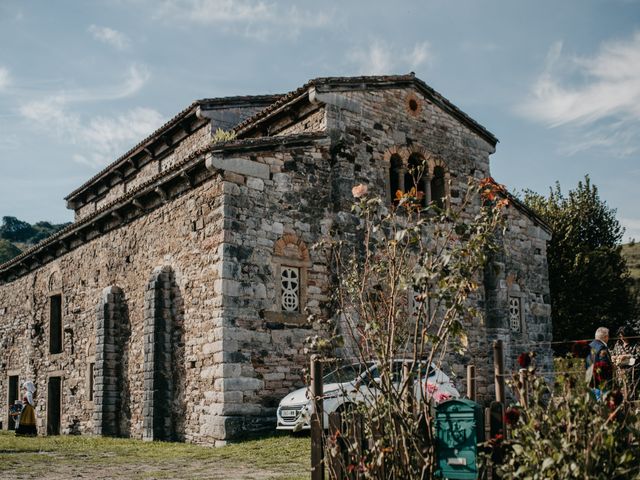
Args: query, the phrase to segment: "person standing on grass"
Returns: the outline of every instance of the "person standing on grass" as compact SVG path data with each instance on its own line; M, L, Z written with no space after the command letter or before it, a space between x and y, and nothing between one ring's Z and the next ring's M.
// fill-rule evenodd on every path
M610 353L607 344L609 337L609 329L605 327L600 327L596 330L595 339L589 344L590 352L586 359L586 379L595 395L599 401L603 394L611 388L613 377L613 365Z
M23 407L20 415L18 427L16 429L16 435L25 436L36 436L37 434L36 420L35 411L33 407L33 394L35 391L35 385L30 381L26 381L23 385L25 392L23 400Z

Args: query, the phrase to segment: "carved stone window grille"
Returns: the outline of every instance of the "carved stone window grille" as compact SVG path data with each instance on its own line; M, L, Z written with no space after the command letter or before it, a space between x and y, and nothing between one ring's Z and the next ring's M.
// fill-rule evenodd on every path
M509 319L511 331L516 332L521 332L521 299L518 297L509 297Z
M295 312L299 311L300 299L300 275L299 268L295 267L287 267L283 266L281 269L281 287L282 291L281 298L282 311Z

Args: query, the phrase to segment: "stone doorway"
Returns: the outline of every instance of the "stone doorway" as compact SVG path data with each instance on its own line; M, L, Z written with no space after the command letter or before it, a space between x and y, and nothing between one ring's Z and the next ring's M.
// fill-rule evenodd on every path
M48 381L47 398L47 435L59 435L61 427L62 397L62 377L50 377Z
M11 375L8 379L8 405L10 406L14 405L15 401L19 399L19 375ZM7 424L9 430L15 430L15 424L14 417L8 414L8 420Z

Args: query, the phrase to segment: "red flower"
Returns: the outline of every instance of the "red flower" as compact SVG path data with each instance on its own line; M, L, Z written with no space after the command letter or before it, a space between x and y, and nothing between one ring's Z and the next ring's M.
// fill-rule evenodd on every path
M526 352L524 352L519 355L517 360L520 367L524 369L528 368L531 364L531 357L530 353Z
M504 422L511 426L515 425L518 421L520 417L520 411L518 408L514 407L511 407L507 408L504 415Z
M572 348L572 353L575 358L586 358L590 353L590 349L588 341L584 340L580 340L573 343Z

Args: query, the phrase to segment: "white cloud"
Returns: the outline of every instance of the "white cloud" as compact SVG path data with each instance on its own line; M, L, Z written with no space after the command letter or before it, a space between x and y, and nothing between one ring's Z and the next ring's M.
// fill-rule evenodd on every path
M87 125L83 125L78 134L78 143L89 151L85 154L77 154L73 156L75 161L97 167L105 166L113 161L134 145L154 131L163 124L163 116L155 110L147 108L135 108L115 117L108 117L102 116L91 119Z
M48 96L30 101L19 106L19 113L42 131L57 138L59 141L77 146L82 152L73 156L75 160L92 166L99 167L110 163L136 143L161 125L163 118L158 111L146 108L135 108L114 117L100 116L90 118L73 108L76 104L93 103L121 99L137 93L149 79L150 75L144 67L132 66L123 82L116 86L99 89L56 92Z
M548 53L546 68L534 83L530 96L516 110L526 117L552 128L564 127L571 140L562 150L568 153L575 153L590 148L604 148L618 155L628 155L640 149L640 42L640 32L636 32L630 39L604 42L593 56L585 57L563 55L560 41L553 45Z
M11 80L9 70L5 67L1 67L0 65L0 91L4 90L11 84Z
M366 47L353 49L347 55L347 60L354 65L358 73L366 75L400 73L404 73L408 70L414 70L418 67L431 61L433 56L429 42L416 43L411 50L399 51L395 50L392 46L379 40L375 40Z
M129 38L123 33L108 27L103 27L91 24L88 28L89 33L91 33L95 39L111 46L119 50L124 50L128 48L130 44Z
M171 21L172 23L183 22L208 26L214 25L226 32L263 40L276 36L296 37L304 29L324 27L329 24L333 16L333 11L316 9L309 11L301 10L295 5L284 7L280 4L267 2L260 0L164 0L156 9L156 18Z

